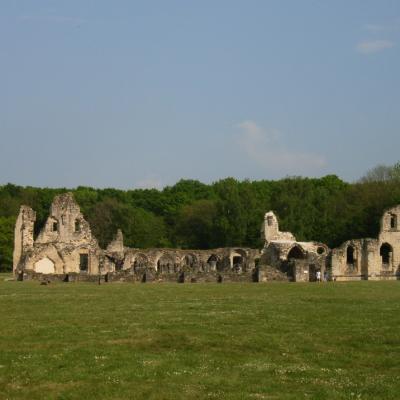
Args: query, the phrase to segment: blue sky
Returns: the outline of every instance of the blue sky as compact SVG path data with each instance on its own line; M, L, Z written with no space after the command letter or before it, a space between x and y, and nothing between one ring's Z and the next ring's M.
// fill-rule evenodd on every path
M278 179L288 175L319 176L333 173L348 181L354 180L378 163L392 164L400 160L400 1L394 1L306 1L207 0L111 1L0 0L0 183L56 187L85 185L117 188L159 187L172 184L182 178L198 179L207 183L229 176L241 179Z

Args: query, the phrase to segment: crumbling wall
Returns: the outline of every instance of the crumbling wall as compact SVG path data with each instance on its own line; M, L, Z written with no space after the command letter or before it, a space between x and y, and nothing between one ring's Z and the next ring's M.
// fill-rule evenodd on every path
M17 274L17 269L18 269L22 260L28 252L32 251L34 246L34 224L36 220L36 214L30 207L26 206L21 206L19 214L16 221L14 233L14 240L13 263L13 272Z
M343 243L339 248L333 249L331 261L332 265L332 276L334 280L356 280L367 279L368 271L368 263L365 259L365 248L363 239L356 240L350 240Z
M37 272L43 270L51 270L51 264L52 262L55 274L81 273L88 274L98 274L100 250L96 239L92 235L90 227L88 223L84 218L77 203L75 201L71 193L66 193L55 197L50 209L50 213L43 228L40 232L35 242L32 241L29 251L25 251L24 268L26 270Z
M208 281L213 282L219 279L219 274L226 281L236 281L242 279L249 281L260 256L260 251L252 249L224 248L209 250L184 250L159 248L161 249L125 249L125 256L122 271L124 273L129 273L134 276L134 281L181 282L197 282Z
M50 214L46 221L45 225L39 234L36 243L51 243L55 242L67 244L79 244L84 243L91 244L96 244L91 232L89 224L84 218L80 210L79 206L74 199L72 193L66 193L55 197L50 209Z
M272 241L278 241L282 240L286 241L296 241L295 237L292 233L288 232L281 232L279 229L279 225L278 220L275 214L271 210L265 214L263 222L261 228L261 236L265 243Z
M381 230L378 238L379 248L376 250L375 263L372 273L374 274L373 278L390 279L400 279L400 204L385 211L381 219Z
M332 251L332 273L333 279L340 280L352 280L367 279L371 280L386 279L400 279L400 206L398 205L385 211L381 219L381 227L378 239L364 239L350 240L345 242L340 246Z
M286 276L287 280L292 281L303 282L316 280L317 271L321 273L321 278L327 278L328 268L328 262L330 255L330 249L325 244L317 242L300 242L285 240L274 240L266 243L263 249L260 262L260 266L273 268ZM269 279L265 273L262 278L264 280ZM277 274L280 278L283 275Z
M26 206L22 206L15 226L15 243L13 259L14 271L19 278L23 273L26 277L51 276L67 281L88 280L98 280L102 281L123 280L135 282L255 282L272 280L315 281L318 270L321 274L321 278L326 277L328 272L332 279L341 280L382 279L400 279L400 205L386 211L382 217L379 239L361 239L348 241L332 251L323 243L313 242L297 242L294 235L289 232L280 232L277 218L273 212L266 213L262 227L262 233L265 243L263 250L244 248L220 248L211 250L155 249L134 249L124 247L122 231L118 230L115 238L103 251L99 246L71 193L65 193L54 198L48 219L35 242L33 232L36 216L34 211Z

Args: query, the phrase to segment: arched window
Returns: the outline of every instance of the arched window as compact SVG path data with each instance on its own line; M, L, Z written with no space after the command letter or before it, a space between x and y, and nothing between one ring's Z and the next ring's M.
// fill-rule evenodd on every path
M351 265L355 263L354 251L354 247L353 246L349 246L347 247L346 256L346 263Z
M295 245L297 246L292 247L292 248L289 252L287 258L288 260L295 259L304 259L305 257L305 255L300 247L300 246Z
M394 230L397 229L397 216L393 214L391 214L390 217L390 228Z
M391 245L387 243L385 243L381 245L380 250L380 255L382 260L382 264L388 265L391 261L391 257L392 253L393 250Z

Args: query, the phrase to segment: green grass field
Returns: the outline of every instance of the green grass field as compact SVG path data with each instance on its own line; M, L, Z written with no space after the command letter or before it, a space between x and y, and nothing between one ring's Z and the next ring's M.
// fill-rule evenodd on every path
M5 282L0 276L0 303L2 311L0 326L0 399L322 399L400 399L400 282L367 282L312 284L139 284L117 283L99 285L83 283L54 283L43 287L37 282Z

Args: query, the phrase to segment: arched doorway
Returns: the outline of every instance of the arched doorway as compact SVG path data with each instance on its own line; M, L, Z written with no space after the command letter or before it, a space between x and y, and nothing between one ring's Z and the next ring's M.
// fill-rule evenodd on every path
M213 254L208 258L207 263L208 264L211 271L215 271L217 269L218 257L214 254Z
M304 259L305 257L305 255L301 247L297 245L296 245L292 247L288 254L287 259L290 260Z
M132 271L136 273L140 271L144 271L148 265L148 259L144 254L138 253L140 254L135 255L134 262L133 260L132 267Z
M184 267L192 268L196 266L197 262L197 259L195 255L193 254L188 254L184 256L181 261L181 265Z
M298 270L304 269L305 265L301 265L303 260L306 258L306 254L302 248L298 245L294 245L290 250L287 255L287 259L285 268L289 281L295 282L298 278Z
M160 273L168 273L173 272L174 268L174 261L170 255L164 254L158 259L157 264L157 272Z
M235 249L235 250L231 255L231 262L232 270L239 273L245 271L246 269L246 261L247 259L246 252L241 249Z

